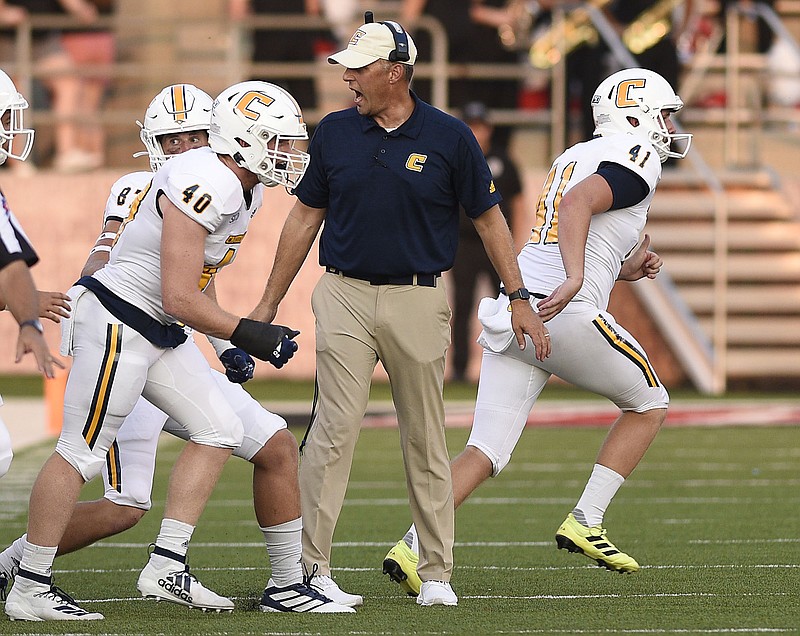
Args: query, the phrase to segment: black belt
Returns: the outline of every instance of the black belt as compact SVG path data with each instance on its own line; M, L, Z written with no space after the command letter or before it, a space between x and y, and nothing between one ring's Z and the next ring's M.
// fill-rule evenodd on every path
M531 296L538 299L543 299L547 297L545 295L540 293L530 292ZM507 296L508 295L505 288L502 285L500 288L500 293Z
M330 266L326 266L326 272L369 282L372 285L412 285L428 287L436 287L436 280L441 276L440 272L428 274L415 274L404 276L374 276L349 273Z

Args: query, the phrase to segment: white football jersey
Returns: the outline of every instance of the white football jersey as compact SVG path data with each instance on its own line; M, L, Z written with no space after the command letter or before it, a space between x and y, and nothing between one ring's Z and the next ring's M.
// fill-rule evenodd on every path
M139 193L144 190L155 174L150 171L139 171L124 175L112 185L106 204L103 217L103 226L110 220L122 222L127 218L131 204Z
M611 163L618 164L640 176L650 189L642 201L630 207L610 210L592 216L586 244L584 284L573 300L591 303L601 309L607 309L610 293L619 273L621 264L638 243L656 187L661 176L661 164L655 148L644 138L626 133L593 139L572 146L555 160L547 177L537 204L536 221L530 238L521 251L518 260L526 287L533 293L548 295L565 280L566 275L558 244L558 208L563 195L581 181L596 172L602 164Z
M230 169L222 163L209 147L190 150L171 159L155 174L150 182L134 200L111 251L109 263L93 275L114 294L137 307L164 324L175 323L175 319L164 312L162 301L160 248L163 223L157 200L162 193L180 210L208 231L205 243L203 272L198 283L200 289L205 289L216 272L233 261L251 220L262 204L263 186L259 183L252 191L252 200L246 202L240 181Z

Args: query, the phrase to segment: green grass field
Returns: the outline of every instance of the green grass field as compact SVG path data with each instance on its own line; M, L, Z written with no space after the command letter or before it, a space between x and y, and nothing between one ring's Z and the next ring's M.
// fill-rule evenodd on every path
M165 437L160 450L154 509L133 530L56 561L56 583L91 609L104 612L107 620L96 623L14 623L0 619L0 633L33 634L355 634L635 634L800 633L800 427L725 427L721 428L665 428L643 462L617 496L605 518L611 540L643 564L637 575L619 575L599 568L584 557L555 549L554 532L579 496L606 428L528 428L511 462L502 475L488 483L457 513L454 588L461 598L458 608L420 608L380 571L383 555L408 527L409 519L396 430L366 428L361 435L345 507L339 523L333 557L334 574L344 589L365 595L365 604L355 615L276 615L257 612L257 600L270 572L252 510L249 464L232 459L195 533L189 554L193 571L209 586L237 600L235 613L215 616L138 598L135 582L160 523L169 467L182 446ZM4 545L24 531L29 485L52 445L45 445L19 453L9 475L0 482L0 542ZM467 430L447 431L452 454L462 450ZM86 499L100 495L97 483L86 488Z

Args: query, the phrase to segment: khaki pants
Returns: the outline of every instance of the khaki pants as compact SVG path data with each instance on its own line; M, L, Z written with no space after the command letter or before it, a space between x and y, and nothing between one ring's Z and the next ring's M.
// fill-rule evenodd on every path
M379 359L385 367L391 383L393 399L397 413L412 517L420 539L419 574L422 580L450 580L453 564L454 511L451 476L444 429L444 408L442 394L446 348L449 344L450 311L441 277L436 287L387 285L375 286L363 281L326 272L313 292L312 305L316 320L317 369L319 388L318 412L311 429L300 465L300 483L303 519L303 560L308 568L318 565L320 575L330 575L330 554L334 530L344 500L356 441L368 401L371 377Z

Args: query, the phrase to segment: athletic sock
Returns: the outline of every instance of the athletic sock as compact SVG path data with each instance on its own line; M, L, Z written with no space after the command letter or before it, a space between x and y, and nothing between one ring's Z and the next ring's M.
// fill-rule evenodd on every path
M180 561L185 562L185 557L188 550L188 545L195 527L191 525L172 519L164 518L161 525L160 531L156 539L155 545L176 555L179 559L171 558L164 555L153 553L150 558L156 568L162 568L174 564L174 561Z
M605 512L612 499L625 480L621 475L611 469L599 464L595 464L591 475L581 496L572 512L578 522L588 527L593 527L602 525Z
M52 573L52 565L54 561L57 550L57 546L40 546L30 543L26 538L24 542L22 558L20 562L20 569L40 576L51 577Z
M303 581L301 562L302 547L301 543L302 531L302 518L296 519L273 526L260 528L264 536L271 566L271 580L277 587L286 587Z

